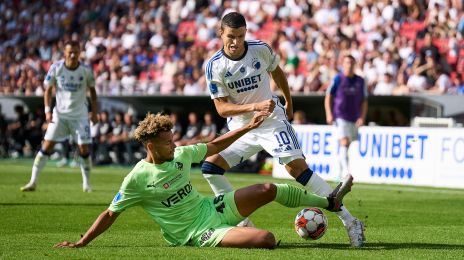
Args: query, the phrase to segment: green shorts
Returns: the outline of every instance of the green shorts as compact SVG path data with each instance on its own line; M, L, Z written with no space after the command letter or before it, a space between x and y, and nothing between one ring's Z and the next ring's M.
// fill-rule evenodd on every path
M205 198L201 206L202 208L200 217L195 221L193 229L195 230L189 241L189 245L200 247L215 247L220 243L228 231L236 226L236 225L245 218L239 214L234 197L235 191L218 196L214 198L211 197Z

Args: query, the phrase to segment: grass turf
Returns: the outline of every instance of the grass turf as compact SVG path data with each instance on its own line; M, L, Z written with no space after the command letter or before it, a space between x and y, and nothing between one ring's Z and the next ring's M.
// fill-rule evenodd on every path
M300 208L288 209L274 202L256 211L251 218L258 227L272 231L282 242L279 248L273 250L214 248L171 247L163 240L158 226L139 208L132 208L123 213L109 230L84 248L74 249L54 249L53 245L64 240L75 241L83 234L101 212L108 206L130 168L112 167L95 167L92 173L93 194L82 193L80 170L68 168L55 168L50 162L41 176L37 192L22 193L18 189L29 180L32 160L1 160L0 165L0 259L23 258L49 258L84 259L107 258L232 259L330 259L334 258L405 259L462 259L464 255L464 190L460 190L384 185L356 184L344 202L353 214L365 221L367 228L366 234L367 240L365 247L358 249L350 248L344 228L336 216L328 212L329 227L324 237L316 241L304 241L293 231L293 220ZM295 182L274 179L265 176L236 174L227 175L236 188L263 182ZM212 194L209 187L197 169L192 174L192 183L202 194Z

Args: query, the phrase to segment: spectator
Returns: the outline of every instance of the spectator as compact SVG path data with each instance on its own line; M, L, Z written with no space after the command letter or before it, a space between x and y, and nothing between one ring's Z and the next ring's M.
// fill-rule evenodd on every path
M195 137L190 144L199 143L206 143L211 141L216 138L217 132L217 127L213 120L213 116L211 112L207 111L204 115L204 122L202 125L201 130L198 136Z
M113 120L111 123L112 132L110 133L108 141L111 152L110 155L112 158L113 162L120 164L124 164L124 139L125 139L123 131L124 129L123 121L123 117L124 117L122 112L119 111L115 113Z
M182 127L178 119L178 115L175 111L170 114L170 118L173 124L172 133L173 131L173 142L175 142L179 141L182 137Z
M27 125L29 121L29 117L27 113L25 113L23 105L15 105L14 109L15 115L16 113L16 118L13 122L8 125L8 130L11 134L12 139L13 143L12 142L12 147L17 154L17 155L22 156L23 154L23 149L28 136Z
M136 154L138 151L140 147L139 143L134 139L134 132L137 127L137 126L133 121L133 115L130 113L125 113L124 116L123 134L124 152L124 163L127 164L131 164L136 162Z
M305 112L301 110L298 110L294 112L294 116L293 121L292 123L296 125L302 125L307 124L307 120Z
M378 82L374 89L373 94L376 95L392 95L395 87L395 83L394 83L392 74L388 73L384 73L386 74L383 74L383 78L382 81Z
M199 122L197 113L195 112L190 112L188 116L188 125L185 133L181 140L180 140L175 144L178 145L183 145L187 144L191 142L200 134L201 128L201 122Z
M2 112L2 107L0 104L0 158L4 158L8 157L8 150L9 146L7 137L7 133L8 125L4 115Z
M98 148L96 154L96 163L99 164L106 164L111 162L111 159L109 155L110 138L113 131L113 127L110 121L108 111L104 110L99 114L100 116L98 132L99 134L99 142Z

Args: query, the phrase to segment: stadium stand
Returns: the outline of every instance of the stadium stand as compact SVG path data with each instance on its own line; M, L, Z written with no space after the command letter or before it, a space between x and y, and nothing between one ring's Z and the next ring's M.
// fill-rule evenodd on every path
M292 88L294 94L304 94L324 91L339 68L342 54L349 52L357 58L360 65L357 72L368 79L370 93L386 95L400 95L418 92L438 94L463 94L464 34L464 16L462 0L389 0L375 1L371 0L329 1L310 0L304 1L262 1L250 0L228 1L215 0L209 1L139 1L119 0L111 3L107 1L69 0L43 0L34 2L6 0L0 3L0 66L1 93L8 95L43 95L43 78L51 63L62 57L63 43L70 39L78 39L82 44L82 59L93 66L96 74L98 94L103 95L169 94L206 95L205 81L202 73L205 59L221 45L216 36L218 21L223 14L235 9L246 15L249 24L247 37L261 39L271 45L282 58L281 65L289 76L297 81L298 87ZM422 66L433 66L420 51L424 49L427 34L433 41L425 47L432 51L438 49L436 71L429 69L414 73ZM384 88L387 73L392 77L391 87L381 91L376 91L377 86ZM414 82L426 82L418 88Z

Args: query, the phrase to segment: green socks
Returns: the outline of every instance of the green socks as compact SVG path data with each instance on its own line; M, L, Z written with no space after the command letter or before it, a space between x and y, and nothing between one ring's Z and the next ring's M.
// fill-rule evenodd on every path
M303 189L287 184L274 184L277 188L276 196L274 200L280 204L292 208L302 206L310 207L314 207L325 208L329 206L328 198L318 196L314 194L310 193Z

